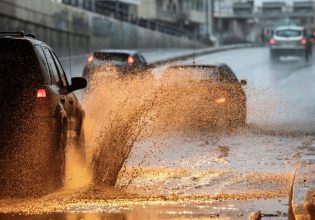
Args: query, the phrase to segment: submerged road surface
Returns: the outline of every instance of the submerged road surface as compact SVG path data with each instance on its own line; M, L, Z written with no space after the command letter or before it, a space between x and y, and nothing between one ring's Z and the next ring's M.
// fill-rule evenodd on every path
M88 170L75 163L75 158L71 153L67 163L67 178L66 187L55 193L40 198L30 199L12 199L0 200L0 218L11 219L82 219L90 220L109 219L248 219L253 212L260 211L269 219L287 219L289 194L294 171L302 153L314 141L315 115L315 64L291 57L283 58L277 63L270 62L268 48L253 48L222 52L195 58L195 62L200 64L227 63L235 72L238 78L247 80L246 92L248 100L248 126L231 134L213 133L191 134L154 132L136 139L130 155L121 171L115 188L96 187L90 180ZM162 69L158 69L155 74L161 74ZM191 63L193 59L182 62ZM98 115L96 110L91 112ZM109 107L104 105L104 110ZM125 129L118 132L124 133Z

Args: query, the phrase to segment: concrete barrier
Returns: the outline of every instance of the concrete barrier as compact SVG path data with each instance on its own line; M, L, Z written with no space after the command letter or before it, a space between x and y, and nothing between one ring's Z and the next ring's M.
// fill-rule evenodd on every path
M54 2L47 0L0 0L0 31L21 31L32 32L36 34L38 39L46 42L54 48L59 56L67 56L70 47L71 55L83 54L101 48L195 48L200 48L206 45L184 38L172 36L117 20L77 8Z
M310 220L315 219L315 142L307 144L310 146L306 146L307 150L301 158L301 159L296 170L295 176L290 196L291 200L290 202L289 217L290 220Z

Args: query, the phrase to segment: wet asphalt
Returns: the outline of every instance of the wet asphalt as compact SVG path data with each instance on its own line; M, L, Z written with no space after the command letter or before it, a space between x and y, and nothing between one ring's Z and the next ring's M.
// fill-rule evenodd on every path
M210 134L185 137L175 135L171 136L156 136L141 140L134 148L116 185L124 187L124 191L127 195L136 193L137 197L120 195L116 198L96 197L95 192L92 197L88 192L84 197L79 193L80 189L62 192L44 198L28 200L0 200L0 212L14 214L0 214L0 219L84 219L88 220L113 219L247 219L252 212L259 211L267 215L266 219L287 219L289 193L294 171L302 153L313 142L315 127L315 66L314 57L309 61L293 57L284 57L276 62L270 60L268 48L250 48L222 52L198 57L193 60L187 60L181 62L202 64L227 63L234 71L238 78L247 80L248 84L245 88L248 101L248 127L232 134ZM38 215L25 215L28 210ZM24 214L16 216L21 210ZM50 214L41 214L41 210ZM75 66L78 72L81 67Z

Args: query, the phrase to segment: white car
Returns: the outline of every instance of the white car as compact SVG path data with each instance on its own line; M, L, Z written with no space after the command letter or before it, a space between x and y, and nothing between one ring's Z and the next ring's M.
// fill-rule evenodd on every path
M270 55L272 60L276 60L281 56L303 56L307 61L312 54L312 43L311 39L307 34L305 28L300 26L284 26L276 28L274 31L273 37L269 38L270 51Z

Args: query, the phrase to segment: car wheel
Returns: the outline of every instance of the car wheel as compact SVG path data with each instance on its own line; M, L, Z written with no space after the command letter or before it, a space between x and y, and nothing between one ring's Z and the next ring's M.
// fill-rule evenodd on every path
M56 187L58 187L63 186L65 178L65 170L66 160L65 151L67 143L67 124L65 121L58 129L56 133L57 136L56 139L54 155L54 163L53 165L56 183Z
M270 58L272 62L276 62L279 58L277 54L273 51L271 49L270 54Z
M304 55L305 62L306 61L308 61L310 56L310 54L308 50L305 50Z
M240 110L239 115L237 121L237 127L242 128L246 126L246 120L247 116L246 107L244 107Z
M80 162L83 164L85 164L86 159L85 144L85 133L83 127L80 132L77 135L75 139L75 147L78 153L80 158Z

